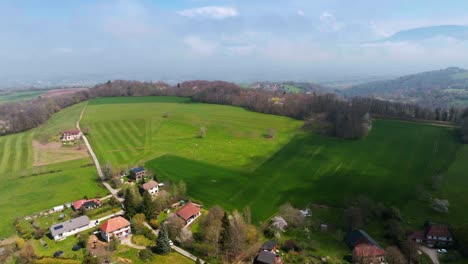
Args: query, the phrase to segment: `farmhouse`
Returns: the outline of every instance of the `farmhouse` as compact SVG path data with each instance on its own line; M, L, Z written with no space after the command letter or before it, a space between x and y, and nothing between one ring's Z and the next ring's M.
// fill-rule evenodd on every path
M427 223L424 231L421 230L413 232L408 238L413 241L417 243L426 243L428 247L449 247L453 245L453 236L449 230L448 226L440 224Z
M193 203L190 202L185 205L179 210L178 210L176 214L187 223L188 226L193 220L199 216L201 211L200 207L196 205Z
M59 241L64 239L69 236L73 235L79 232L83 231L87 229L90 223L89 217L85 216L81 216L77 218L76 218L51 226L50 229L51 234L55 241Z
M144 191L146 191L150 194L152 195L157 194L157 193L159 190L159 183L153 180L150 181L141 185L141 189Z
M71 141L76 140L81 138L82 134L80 130L76 129L72 130L68 130L63 132L62 135L61 140L64 141Z
M425 238L426 240L426 244L430 247L444 247L451 246L453 243L453 238L451 233L449 230L448 226L439 224L430 223L427 225Z
M354 248L353 253L353 262L356 263L368 263L370 264L385 263L385 256L386 252L383 249L376 245L365 243L361 243L363 244L359 244Z
M351 248L353 248L353 261L356 263L367 263L371 264L384 263L385 261L385 252L375 240L368 234L364 230L358 229L360 230L354 230L348 233L345 239L346 244Z
M135 167L130 170L130 177L137 181L141 180L142 179L146 176L146 170L142 167Z
M91 200L84 199L80 199L82 200L78 200L72 203L72 206L75 211L77 211L83 208L87 210L95 209L96 208L101 206L101 204L100 200L96 199L89 199Z
M112 238L116 238L121 239L127 237L131 235L131 231L130 222L124 218L120 216L114 218L112 218L107 221L100 226L101 236L105 241L109 242Z

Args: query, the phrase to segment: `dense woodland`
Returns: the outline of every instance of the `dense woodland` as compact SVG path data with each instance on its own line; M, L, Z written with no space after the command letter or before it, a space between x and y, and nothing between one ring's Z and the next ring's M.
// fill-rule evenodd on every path
M421 105L432 108L438 107L442 108L450 106L462 105L466 105L465 101L467 97L468 79L468 71L460 68L452 67L446 69L426 72L404 76L390 80L378 81L355 85L350 88L339 92L346 96L365 96L378 97L387 100L393 100L407 102L415 102Z
M80 91L73 94L60 95L50 98L38 98L26 101L6 103L0 105L0 135L10 134L25 131L41 125L53 114L64 108L80 102L99 97L134 96L178 96L191 97L193 101L198 102L230 105L243 107L252 111L285 116L303 120L313 120L325 124L327 134L348 139L365 137L371 128L371 117L411 120L443 121L462 124L463 139L468 139L468 113L456 108L442 109L431 109L414 104L394 102L362 97L351 98L346 100L334 94L290 94L282 92L262 90L244 89L235 84L221 81L190 81L172 86L161 82L155 83L128 81L110 81L85 91Z

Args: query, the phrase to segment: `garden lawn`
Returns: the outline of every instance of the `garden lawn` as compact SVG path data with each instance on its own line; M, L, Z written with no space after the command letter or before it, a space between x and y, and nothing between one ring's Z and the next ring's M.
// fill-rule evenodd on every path
M461 199L462 189L466 187L466 177L462 177L466 163L457 162L456 157L467 159L468 154L458 142L454 129L433 126L429 125L377 120L370 135L362 140L345 140L305 133L299 134L252 173L226 168L222 163L218 166L173 156L165 156L147 162L147 166L164 180L183 180L187 183L189 196L204 202L208 206L218 204L228 209L240 209L250 205L254 222L264 221L274 215L279 205L289 202L298 207L303 207L310 203L322 204L343 207L345 199L362 195L366 195L389 206L394 205L402 209L404 215L414 225L422 224L425 219L443 219L447 217L433 213L427 204L423 204L417 200L416 186L421 185L430 190L432 176L439 173L446 174L447 189L441 197L448 197L454 208L466 204L466 199ZM455 221L461 221L467 217L463 209L452 215ZM457 196L450 191L459 188L457 199L450 199ZM463 184L458 188L455 179ZM453 160L460 168L453 168Z
M131 263L136 264L140 264L149 263L139 259L138 254L139 250L135 249L122 245L120 245L117 251L112 254L113 263L122 264ZM171 253L168 255L154 255L150 262L150 263L167 264L193 264L193 261L177 253Z
M95 99L89 102L80 126L90 126L89 139L101 163L111 162L114 167L126 168L163 155L171 154L186 158L220 165L230 168L241 168L245 170L252 170L258 166L290 140L302 122L284 117L256 113L237 107L207 104L191 103L187 98L167 97L128 97L126 98L109 98ZM276 138L272 140L264 137L270 127L276 130ZM197 137L200 127L205 127L208 132L203 140ZM165 113L169 114L168 118L163 117Z

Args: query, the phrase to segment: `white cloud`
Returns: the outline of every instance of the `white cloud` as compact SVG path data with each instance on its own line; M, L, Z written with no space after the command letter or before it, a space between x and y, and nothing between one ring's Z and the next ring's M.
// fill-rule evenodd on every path
M218 49L218 45L216 43L205 40L197 36L189 36L183 39L184 43L189 46L193 51L199 55L207 56L210 55L214 54L217 50Z
M189 9L178 11L177 12L179 15L192 18L203 18L218 19L218 20L227 18L232 17L238 16L238 12L237 9L231 7L213 6L207 6L205 7L204 7Z
M339 22L338 22L336 18L333 14L326 11L325 11L320 14L319 19L321 21L320 30L323 31L339 31L344 26Z
M305 14L303 10L297 10L296 14L297 12L297 15L302 16L306 15Z

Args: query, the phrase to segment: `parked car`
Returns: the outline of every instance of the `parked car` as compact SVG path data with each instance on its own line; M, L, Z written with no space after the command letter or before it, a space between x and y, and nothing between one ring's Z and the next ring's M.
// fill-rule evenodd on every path
M57 257L55 258L60 257L65 253L63 251L56 251L53 255L53 257Z
M437 249L437 252L443 254L447 253L447 250L445 249Z
M175 245L174 244L172 240L169 240L170 247L171 246Z

